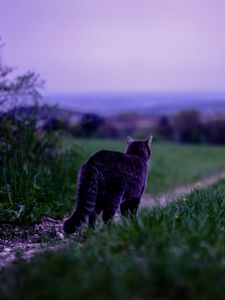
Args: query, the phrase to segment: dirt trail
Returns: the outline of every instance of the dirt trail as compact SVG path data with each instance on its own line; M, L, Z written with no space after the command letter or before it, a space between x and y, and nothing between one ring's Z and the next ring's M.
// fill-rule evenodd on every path
M64 238L61 226L61 220L55 220L50 218L42 219L42 222L38 224L33 224L21 226L13 225L0 225L0 268L15 260L15 259L19 257L24 258L29 260L31 258L37 253L47 250L56 250L64 246L67 241ZM49 240L51 241L49 244Z
M161 206L163 207L170 203L170 202L175 201L181 197L185 195L190 193L192 190L206 187L215 183L219 180L225 178L225 171L221 172L206 178L204 178L194 183L187 185L178 187L171 191L166 193L157 195L153 199L153 197L147 194L145 194L142 198L141 204L141 208L153 208L157 206Z
M37 253L49 250L57 250L63 248L68 243L70 239L64 237L61 226L61 220L54 220L50 218L46 218L42 223L21 227L18 226L0 225L0 268L5 266L14 261L18 256L29 260L32 257ZM179 187L170 192L153 197L147 194L142 197L141 208L153 208L157 206L165 206L169 203L178 199L186 194L190 193L193 189L202 188L215 183L220 179L225 178L225 171L201 180L193 184ZM46 240L50 239L52 242L51 244L44 242L46 241L42 238L47 236ZM5 231L10 232L10 238L4 236ZM118 214L116 219L119 219Z

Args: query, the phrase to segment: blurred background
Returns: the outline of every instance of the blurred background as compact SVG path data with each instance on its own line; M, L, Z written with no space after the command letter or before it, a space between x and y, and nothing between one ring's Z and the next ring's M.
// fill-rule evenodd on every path
M1 73L1 79L8 79L11 85L23 74L31 76L29 86L33 83L33 92L23 85L23 100L21 105L18 94L16 104L14 95L13 107L9 99L0 105L2 111L19 108L19 114L30 114L34 98L42 105L45 104L37 115L39 127L63 130L72 135L81 137L122 138L129 134L141 139L152 132L157 139L179 142L225 144L225 4L223 0L190 0L186 1L172 0L168 1L158 0L125 1L85 0L67 0L63 1L43 0L36 1L24 0L12 2L2 0L0 5L1 69L8 68L7 76ZM46 104L51 107L46 110Z

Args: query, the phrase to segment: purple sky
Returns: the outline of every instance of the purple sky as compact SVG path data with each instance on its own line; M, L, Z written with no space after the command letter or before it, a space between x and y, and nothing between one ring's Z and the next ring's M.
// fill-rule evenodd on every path
M60 92L153 91L164 91L225 90L225 0L62 0L0 0L0 34L5 44L3 51L3 57L5 62L11 65L18 66L20 70L34 69L39 72L46 81L46 92Z

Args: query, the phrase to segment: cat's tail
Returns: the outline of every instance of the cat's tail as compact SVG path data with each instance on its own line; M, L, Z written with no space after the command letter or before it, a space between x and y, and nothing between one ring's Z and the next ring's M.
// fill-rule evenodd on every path
M98 190L98 170L92 165L87 163L81 167L78 177L77 203L75 209L72 214L69 218L64 221L63 227L64 231L69 234L75 232L76 228L80 227L84 223L85 223L88 216L94 211Z

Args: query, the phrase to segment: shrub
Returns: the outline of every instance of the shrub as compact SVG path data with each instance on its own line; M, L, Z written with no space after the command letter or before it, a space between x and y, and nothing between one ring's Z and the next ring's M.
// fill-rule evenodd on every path
M1 222L16 222L36 221L46 214L55 217L62 217L66 210L68 210L68 205L74 196L75 188L75 180L74 173L78 168L80 156L79 149L73 150L69 149L65 150L60 146L60 140L57 133L42 132L36 131L36 123L35 119L31 117L21 118L15 118L5 115L0 122L0 128L1 132L0 141L0 218Z

